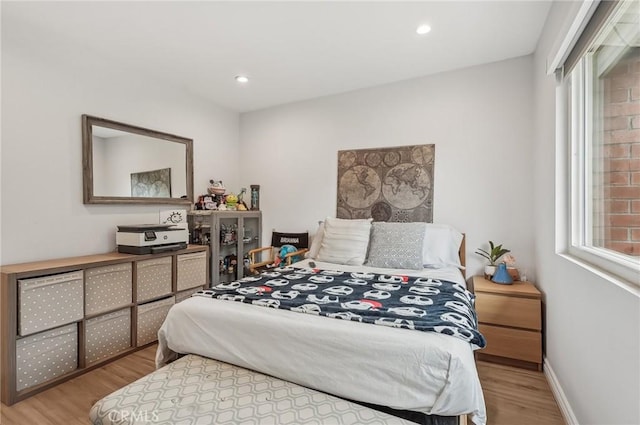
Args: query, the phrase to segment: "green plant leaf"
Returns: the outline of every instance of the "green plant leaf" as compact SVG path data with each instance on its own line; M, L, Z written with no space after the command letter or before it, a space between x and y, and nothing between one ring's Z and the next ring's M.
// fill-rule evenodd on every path
M479 248L476 253L489 261L491 265L495 265L495 264L501 257L507 253L512 252L504 247L503 249L503 244L496 245L493 241L490 240L489 243L490 250L489 251Z

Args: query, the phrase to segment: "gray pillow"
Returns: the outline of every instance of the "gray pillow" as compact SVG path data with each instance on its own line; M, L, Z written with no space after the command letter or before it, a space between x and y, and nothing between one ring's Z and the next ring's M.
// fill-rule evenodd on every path
M412 269L418 270L423 268L422 258L425 230L424 223L401 223L373 222L368 255L366 266L385 268Z

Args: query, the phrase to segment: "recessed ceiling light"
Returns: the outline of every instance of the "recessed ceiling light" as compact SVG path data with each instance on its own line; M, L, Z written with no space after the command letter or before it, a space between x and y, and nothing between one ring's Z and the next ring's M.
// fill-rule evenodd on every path
M235 77L235 80L239 83L247 83L249 81L248 77L241 75L239 75Z
M417 34L422 35L429 33L431 31L431 27L430 26L425 24L426 25L420 25L416 30Z

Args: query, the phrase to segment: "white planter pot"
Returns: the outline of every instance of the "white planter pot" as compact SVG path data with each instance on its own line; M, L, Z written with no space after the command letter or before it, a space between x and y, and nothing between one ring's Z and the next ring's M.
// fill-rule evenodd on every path
M486 267L485 265L484 271L485 277L491 278L495 273L497 268L496 266L488 265Z

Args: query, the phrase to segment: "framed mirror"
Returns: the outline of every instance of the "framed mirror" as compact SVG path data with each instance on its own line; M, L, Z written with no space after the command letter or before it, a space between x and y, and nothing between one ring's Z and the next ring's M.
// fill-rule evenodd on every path
M145 204L193 204L193 140L187 138L83 114L82 119L83 143L83 196L85 204L110 203Z

